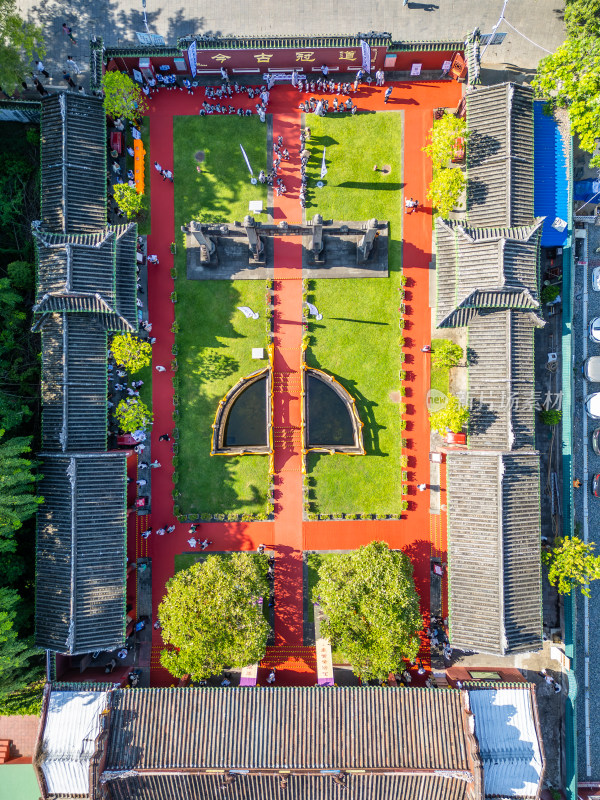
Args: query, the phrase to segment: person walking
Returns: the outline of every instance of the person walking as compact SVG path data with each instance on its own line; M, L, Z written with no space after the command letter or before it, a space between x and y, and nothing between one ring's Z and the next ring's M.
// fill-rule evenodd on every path
M66 63L68 68L73 72L76 76L80 74L81 70L71 55L68 55Z
M68 36L73 45L77 46L77 41L74 36L71 27L67 26L66 22L63 22L62 27L63 32Z
M392 93L392 87L390 86L385 90L384 97L384 103L387 104L390 97Z
M275 683L276 679L276 675L274 667L270 672L268 677L267 678L267 683L271 685Z
M384 73L382 69L379 69L376 73L376 85L380 87L383 87L385 78Z
M166 368L165 367L161 365L158 365L154 368L159 372L166 372Z
M75 83L72 79L69 73L64 70L63 71L63 80L66 81L70 88L77 88L77 86Z
M47 78L50 78L50 74L47 72L43 65L42 61L38 60L35 63L38 74L39 73L43 75Z
M189 545L192 549L195 549L197 546L197 542L196 538L192 536L187 540Z
M161 174L163 173L163 170L160 164L156 161L154 162L154 166L157 172Z
M32 75L34 84L36 89L41 96L44 96L48 94L48 93L38 78Z
M163 441L167 442L170 441L170 435L167 433L159 436L159 441Z

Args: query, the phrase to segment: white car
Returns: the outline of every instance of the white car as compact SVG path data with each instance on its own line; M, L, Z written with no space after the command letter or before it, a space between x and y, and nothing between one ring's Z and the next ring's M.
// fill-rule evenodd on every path
M600 392L597 392L590 395L586 398L585 405L585 409L589 416L595 419L600 419Z
M594 291L600 291L600 265L592 270L592 287Z
M597 318L592 319L589 325L589 337L593 342L600 343L600 317L595 317Z

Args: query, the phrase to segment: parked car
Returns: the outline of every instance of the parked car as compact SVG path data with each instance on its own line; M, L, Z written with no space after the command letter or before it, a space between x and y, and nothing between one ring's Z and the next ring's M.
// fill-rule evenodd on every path
M594 496L599 497L600 497L600 474L596 474L593 479L592 484L592 492Z
M593 342L600 343L600 317L595 317L597 318L592 319L589 325L589 337Z
M586 398L585 405L585 409L589 416L595 419L600 419L600 392L597 392L590 395Z
M583 364L583 374L587 381L594 382L600 382L600 356L593 356L586 359Z
M592 287L594 291L600 291L600 265L592 270Z
M591 445L593 450L595 454L600 456L600 426L592 432L591 439Z

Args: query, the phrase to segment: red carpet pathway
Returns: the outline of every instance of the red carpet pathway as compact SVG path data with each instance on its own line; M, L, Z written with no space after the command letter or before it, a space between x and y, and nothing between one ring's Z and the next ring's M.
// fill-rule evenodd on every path
M414 373L409 401L410 422L407 432L413 459L411 507L402 521L302 522L302 482L298 427L300 423L300 352L302 327L301 253L299 243L290 238L276 240L275 259L276 300L275 399L276 522L202 524L200 534L214 541L215 550L254 550L261 541L276 551L276 648L266 654L264 668L279 664L278 684L314 682L314 666L309 653L302 653L302 550L351 549L380 538L410 554L425 616L429 610L429 566L431 554L446 556L445 518L430 522L428 492L416 493L416 483L429 483L429 432L425 399L429 381L429 358L419 350L430 339L429 280L428 270L431 257L431 211L425 204L426 187L430 177L430 164L421 151L436 107L455 107L460 99L460 86L453 82L414 81L393 84L393 97L385 106L381 89L366 86L353 97L360 110L402 111L404 116L404 194L418 199L423 205L418 213L404 216L403 263L408 282L406 299L407 369ZM152 230L147 251L159 255L160 265L149 268L149 313L157 341L154 347L154 364L168 367L165 373L154 372L153 401L155 420L152 436L152 455L163 464L152 476L152 518L154 527L176 523L176 531L169 536L137 542L135 551L153 558L153 605L155 612L174 567L174 555L187 550L187 524L179 524L173 519L172 482L172 443L158 442L159 434L172 432L173 399L171 361L173 306L167 300L174 286L169 271L174 262L168 247L174 238L173 186L151 168ZM299 94L294 89L277 86L271 94L269 112L273 114L275 139L280 133L293 158L283 171L288 194L275 199L274 217L292 222L300 221L298 144L300 127ZM150 164L157 160L164 168L173 168L173 115L197 114L205 94L199 88L192 97L185 92L162 90L152 97L150 109ZM174 679L157 665L161 639L155 631L152 660L152 685L170 685ZM253 107L246 95L232 98L236 106Z

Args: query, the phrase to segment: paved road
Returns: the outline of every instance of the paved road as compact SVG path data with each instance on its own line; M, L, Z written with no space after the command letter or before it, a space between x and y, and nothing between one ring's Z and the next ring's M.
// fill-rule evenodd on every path
M583 487L575 491L575 523L582 527L575 532L585 540L596 542L600 546L600 499L591 495L591 480L600 470L600 457L596 456L589 445L591 433L600 422L589 419L583 410L584 398L594 391L600 391L600 385L587 383L581 374L581 363L586 356L600 355L600 346L588 340L587 327L589 320L600 315L600 292L591 291L591 268L575 266L575 296L573 322L574 356L573 432L574 452L573 476L582 480ZM600 664L600 587L597 582L593 583L589 602L578 593L577 612L577 665L578 699L577 703L578 725L578 765L580 781L600 780ZM596 259L600 258L594 251L600 244L600 228L589 226L588 252Z
M352 35L369 30L388 31L395 39L420 40L451 38L461 39L477 25L483 33L489 33L498 20L504 0L484 0L476 4L471 0L437 0L431 3L410 0L405 7L400 0L340 3L335 0L290 0L284 7L280 0L263 0L260 4L243 0L207 0L185 3L180 0L147 0L147 18L150 31L163 35L168 43L175 43L177 37L193 33L213 33L251 36L274 35ZM48 52L46 64L55 81L59 83L66 55L71 54L82 66L88 62L88 40L92 34L102 35L107 45L122 45L136 41L135 31L144 31L141 0L88 0L84 3L73 0L17 0L21 13L45 29ZM553 51L565 37L561 17L564 3L559 0L508 0L505 17L517 29L547 50ZM503 21L497 31L508 33L502 45L489 47L483 61L493 66L512 64L526 71L534 68L545 51L527 42ZM78 43L73 47L61 30L63 20L72 26Z

